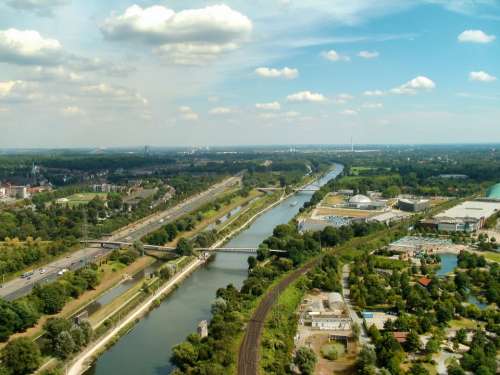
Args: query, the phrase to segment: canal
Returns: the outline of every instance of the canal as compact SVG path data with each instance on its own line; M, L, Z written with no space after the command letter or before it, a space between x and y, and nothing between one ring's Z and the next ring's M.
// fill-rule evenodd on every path
M247 261L248 255L219 253L213 261L198 270L181 284L164 302L136 324L132 331L120 339L115 345L102 355L86 373L86 375L107 375L111 374L130 375L168 375L173 368L169 361L172 348L184 340L187 335L195 331L199 321L211 318L210 308L217 290L231 283L237 287L241 286L247 275ZM256 247L271 234L275 226L286 223L294 217L305 202L310 201L312 192L302 192L294 195L260 216L249 228L241 232L225 245L229 247ZM340 173L343 168L337 164L334 170L318 180L316 184L323 185Z

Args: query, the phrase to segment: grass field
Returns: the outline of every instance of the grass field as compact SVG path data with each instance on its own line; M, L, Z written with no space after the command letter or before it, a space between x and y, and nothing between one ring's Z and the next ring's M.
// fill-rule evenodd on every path
M341 204L345 202L345 200L344 196L340 195L333 194L329 194L325 197L324 202L324 204L329 205L336 205Z
M485 253L481 253L486 259L492 261L496 262L500 262L500 253L496 252L483 252Z
M63 205L67 204L70 206L74 206L85 205L87 204L96 197L98 197L103 200L106 200L107 196L107 193L77 193L64 198L61 198L57 200L56 201L57 204L61 204Z

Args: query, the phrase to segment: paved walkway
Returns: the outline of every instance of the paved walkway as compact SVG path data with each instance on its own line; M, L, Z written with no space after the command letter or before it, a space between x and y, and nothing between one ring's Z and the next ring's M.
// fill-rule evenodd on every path
M168 292L179 282L181 281L204 262L204 261L197 259L189 264L184 270L177 274L160 289L135 310L131 313L114 328L104 336L97 341L89 348L79 355L70 366L66 374L69 375L78 375L84 372L87 368L87 362L100 352L111 340L116 335L129 324L133 322L138 318L142 316L159 297Z

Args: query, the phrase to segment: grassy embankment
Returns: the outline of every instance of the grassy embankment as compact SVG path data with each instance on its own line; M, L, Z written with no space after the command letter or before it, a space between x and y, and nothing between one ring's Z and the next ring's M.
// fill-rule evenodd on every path
M15 338L24 337L35 339L43 334L43 326L48 319L53 317L64 318L69 318L82 309L90 304L97 299L103 294L123 281L124 275L133 275L140 271L154 262L154 259L149 257L142 257L127 267L116 262L104 263L99 267L100 272L101 282L95 289L84 292L79 298L70 300L59 313L52 315L45 315L40 318L36 325L28 329L24 332L15 334L10 337L9 341ZM0 349L4 347L7 343L0 343Z
M251 200L262 196L263 194L256 190L252 190L247 197L239 196L233 198L230 203L222 207L218 210L213 209L204 213L203 214L203 219L197 223L194 229L181 233L173 240L166 244L166 246L176 246L177 242L182 238L193 238L211 224L217 223L217 221L225 216L233 210L241 206L243 212ZM236 191L235 190L227 192L226 196Z
M301 278L292 284L280 295L276 304L271 311L266 320L261 340L261 346L260 350L261 360L260 365L261 373L268 373L272 370L283 369L290 363L290 359L294 348L294 339L297 329L297 319L296 312L305 293L304 278Z

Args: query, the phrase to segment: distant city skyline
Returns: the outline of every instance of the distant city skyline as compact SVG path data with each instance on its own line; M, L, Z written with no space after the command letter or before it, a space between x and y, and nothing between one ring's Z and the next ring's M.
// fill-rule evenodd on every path
M181 146L340 144L362 144L489 143L500 139L500 2L493 0L379 0L286 0L224 1L40 0L5 0L0 3L0 148L126 147L143 145L172 147Z

